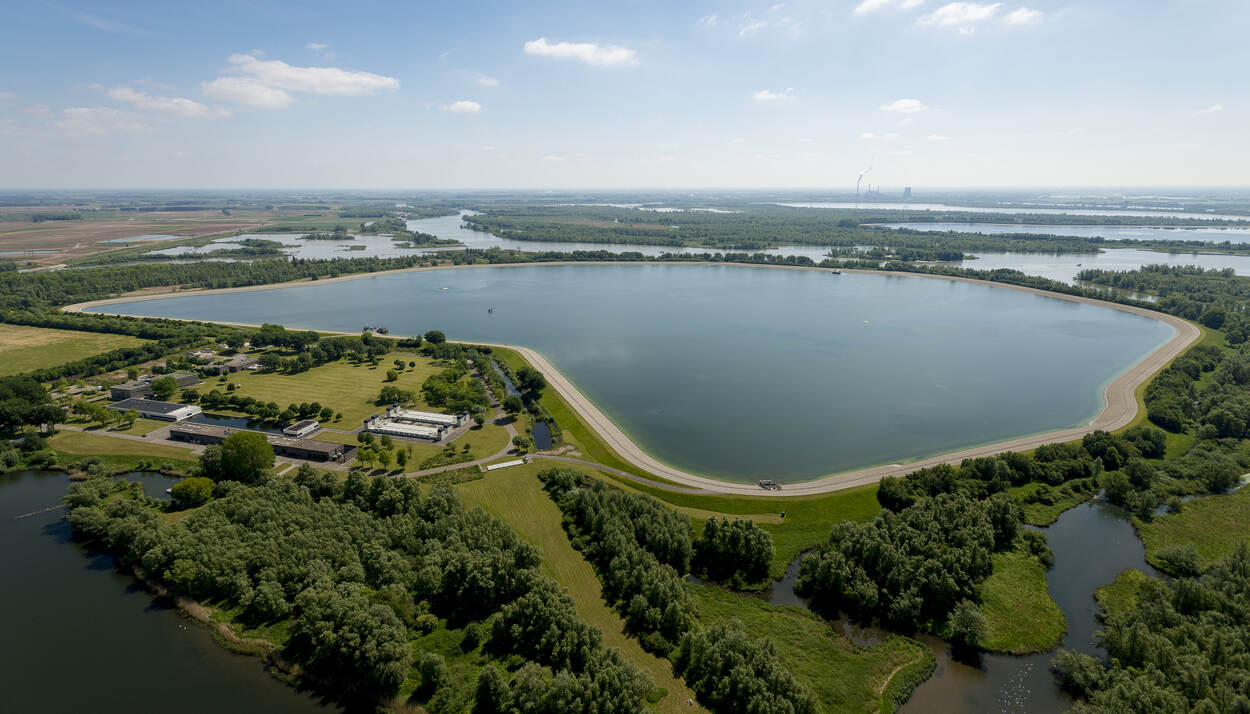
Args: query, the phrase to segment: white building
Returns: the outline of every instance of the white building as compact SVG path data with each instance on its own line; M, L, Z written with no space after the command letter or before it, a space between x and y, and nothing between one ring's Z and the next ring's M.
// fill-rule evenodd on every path
M138 412L141 417L175 422L184 420L202 413L201 408L197 406L135 398L130 398L108 405L107 408L120 413L124 413L132 409Z
M462 426L466 415L451 415L404 409L396 405L387 408L386 417L392 421L411 422L430 424L451 428Z
M443 438L446 430L441 426L433 426L399 422L375 416L364 421L364 430L372 433L423 439L437 441Z

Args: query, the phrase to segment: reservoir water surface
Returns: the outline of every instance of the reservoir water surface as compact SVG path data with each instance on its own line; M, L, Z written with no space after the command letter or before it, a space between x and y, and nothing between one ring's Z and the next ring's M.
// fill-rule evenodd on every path
M901 461L1085 423L1103 408L1103 386L1174 335L1172 328L1158 321L1094 305L1081 304L988 285L925 278L709 265L616 265L588 264L481 268L400 273L270 290L170 297L96 308L98 312L256 323L352 332L366 324L387 326L396 336L441 329L452 339L525 345L540 351L646 451L675 467L723 479L749 482L766 477L793 482L840 471Z

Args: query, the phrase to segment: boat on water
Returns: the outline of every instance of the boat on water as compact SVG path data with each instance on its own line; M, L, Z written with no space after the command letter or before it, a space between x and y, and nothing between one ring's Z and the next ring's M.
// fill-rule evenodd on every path
M834 269L830 271L832 272L831 273L835 275L840 275L841 271L838 269Z

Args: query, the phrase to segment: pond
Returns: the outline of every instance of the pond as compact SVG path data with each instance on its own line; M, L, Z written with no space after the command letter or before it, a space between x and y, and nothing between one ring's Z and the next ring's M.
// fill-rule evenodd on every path
M384 324L397 336L441 329L458 340L520 344L540 351L646 451L680 469L746 483L765 477L790 482L847 470L916 458L1085 423L1103 408L1103 386L1175 335L1171 327L1150 318L988 285L935 279L732 266L663 264L631 265L580 264L500 267L410 272L268 290L170 297L95 308L101 312L255 323L355 332L361 324Z
M19 519L13 517L58 505L70 481L61 473L15 472L0 475L0 568L6 575L6 586L0 589L0 607L6 614L4 647L0 647L0 708L7 712L61 712L84 711L112 714L169 709L188 714L308 714L333 711L266 674L259 659L230 654L215 642L209 630L180 616L174 609L158 602L132 578L116 572L112 556L88 551L73 542L63 508ZM176 481L151 474L133 474L126 478L143 480L148 496L160 494Z

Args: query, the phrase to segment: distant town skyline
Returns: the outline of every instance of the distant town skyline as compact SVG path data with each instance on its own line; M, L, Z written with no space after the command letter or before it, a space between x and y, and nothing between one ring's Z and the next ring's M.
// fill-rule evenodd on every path
M850 188L866 170L865 181L901 192L903 187L1154 186L1246 186L1250 150L1249 46L1250 4L1209 0L944 2L940 0L828 0L775 3L576 3L427 2L166 4L146 2L10 4L0 11L0 180L2 188L636 188Z

